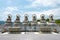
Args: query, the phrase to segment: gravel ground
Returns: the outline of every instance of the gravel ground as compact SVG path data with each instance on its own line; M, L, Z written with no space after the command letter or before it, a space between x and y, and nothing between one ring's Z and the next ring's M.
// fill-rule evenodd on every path
M0 40L60 40L60 34L35 34L31 32L32 33L20 34L0 34Z

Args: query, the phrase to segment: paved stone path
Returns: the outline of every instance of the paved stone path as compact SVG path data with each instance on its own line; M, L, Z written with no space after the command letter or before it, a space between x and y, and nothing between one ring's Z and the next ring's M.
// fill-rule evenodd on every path
M60 34L36 34L30 33L32 34L0 34L0 40L60 40Z

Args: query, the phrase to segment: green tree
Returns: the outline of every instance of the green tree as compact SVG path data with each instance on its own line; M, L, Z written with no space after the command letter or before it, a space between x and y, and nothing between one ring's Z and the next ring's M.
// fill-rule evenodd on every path
M40 22L40 20L37 20L37 22Z
M55 20L56 24L60 24L60 20L56 19L58 20Z
M46 21L49 22L49 18L47 18Z

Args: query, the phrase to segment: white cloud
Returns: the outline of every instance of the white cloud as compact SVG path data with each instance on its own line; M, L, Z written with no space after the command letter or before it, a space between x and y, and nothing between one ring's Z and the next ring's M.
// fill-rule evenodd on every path
M15 11L13 10L18 10L18 8L16 7L7 7L1 10L0 11L0 19L1 17L0 21L1 20L7 21L6 20L8 14L14 15L14 13L11 13Z
M29 20L33 19L32 18L32 15L35 14L37 15L37 19L40 19L40 15L42 14L46 14L45 15L47 18L49 14L53 14L55 19L58 18L56 19L60 18L60 14L59 16L60 12L60 8L56 8L56 9L49 10L41 12L33 11L32 11L21 13L18 12L18 13L21 17L21 21L25 20L24 19L24 15L27 14L29 15ZM8 14L11 14L12 16L12 20L14 21L17 13L14 14L13 12L16 12L13 10L19 11L17 7L8 7L4 9L5 10L0 11L0 20L6 20Z
M30 6L29 4L29 7L33 7L40 6L49 6L54 7L58 5L56 4L60 4L60 0L36 0L32 2Z
M39 6L41 4L45 6L53 4L54 3L50 0L37 0L33 2L32 5L33 6L37 6L35 5Z
M60 8L56 8L58 9L54 9L41 12L34 12L36 11L32 12L34 11L30 12L26 12L24 13L30 15L28 16L35 14L36 14L38 19L39 19L41 14L43 14L48 18L50 14L53 14L54 15L54 19L58 19L60 17L59 13L60 15Z

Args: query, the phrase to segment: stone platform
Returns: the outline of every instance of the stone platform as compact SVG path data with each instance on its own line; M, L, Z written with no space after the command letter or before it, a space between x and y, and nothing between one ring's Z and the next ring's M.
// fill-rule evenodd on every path
M9 33L15 34L20 33L20 27L9 27Z
M60 40L60 34L38 34L29 33L25 34L0 34L0 40Z

